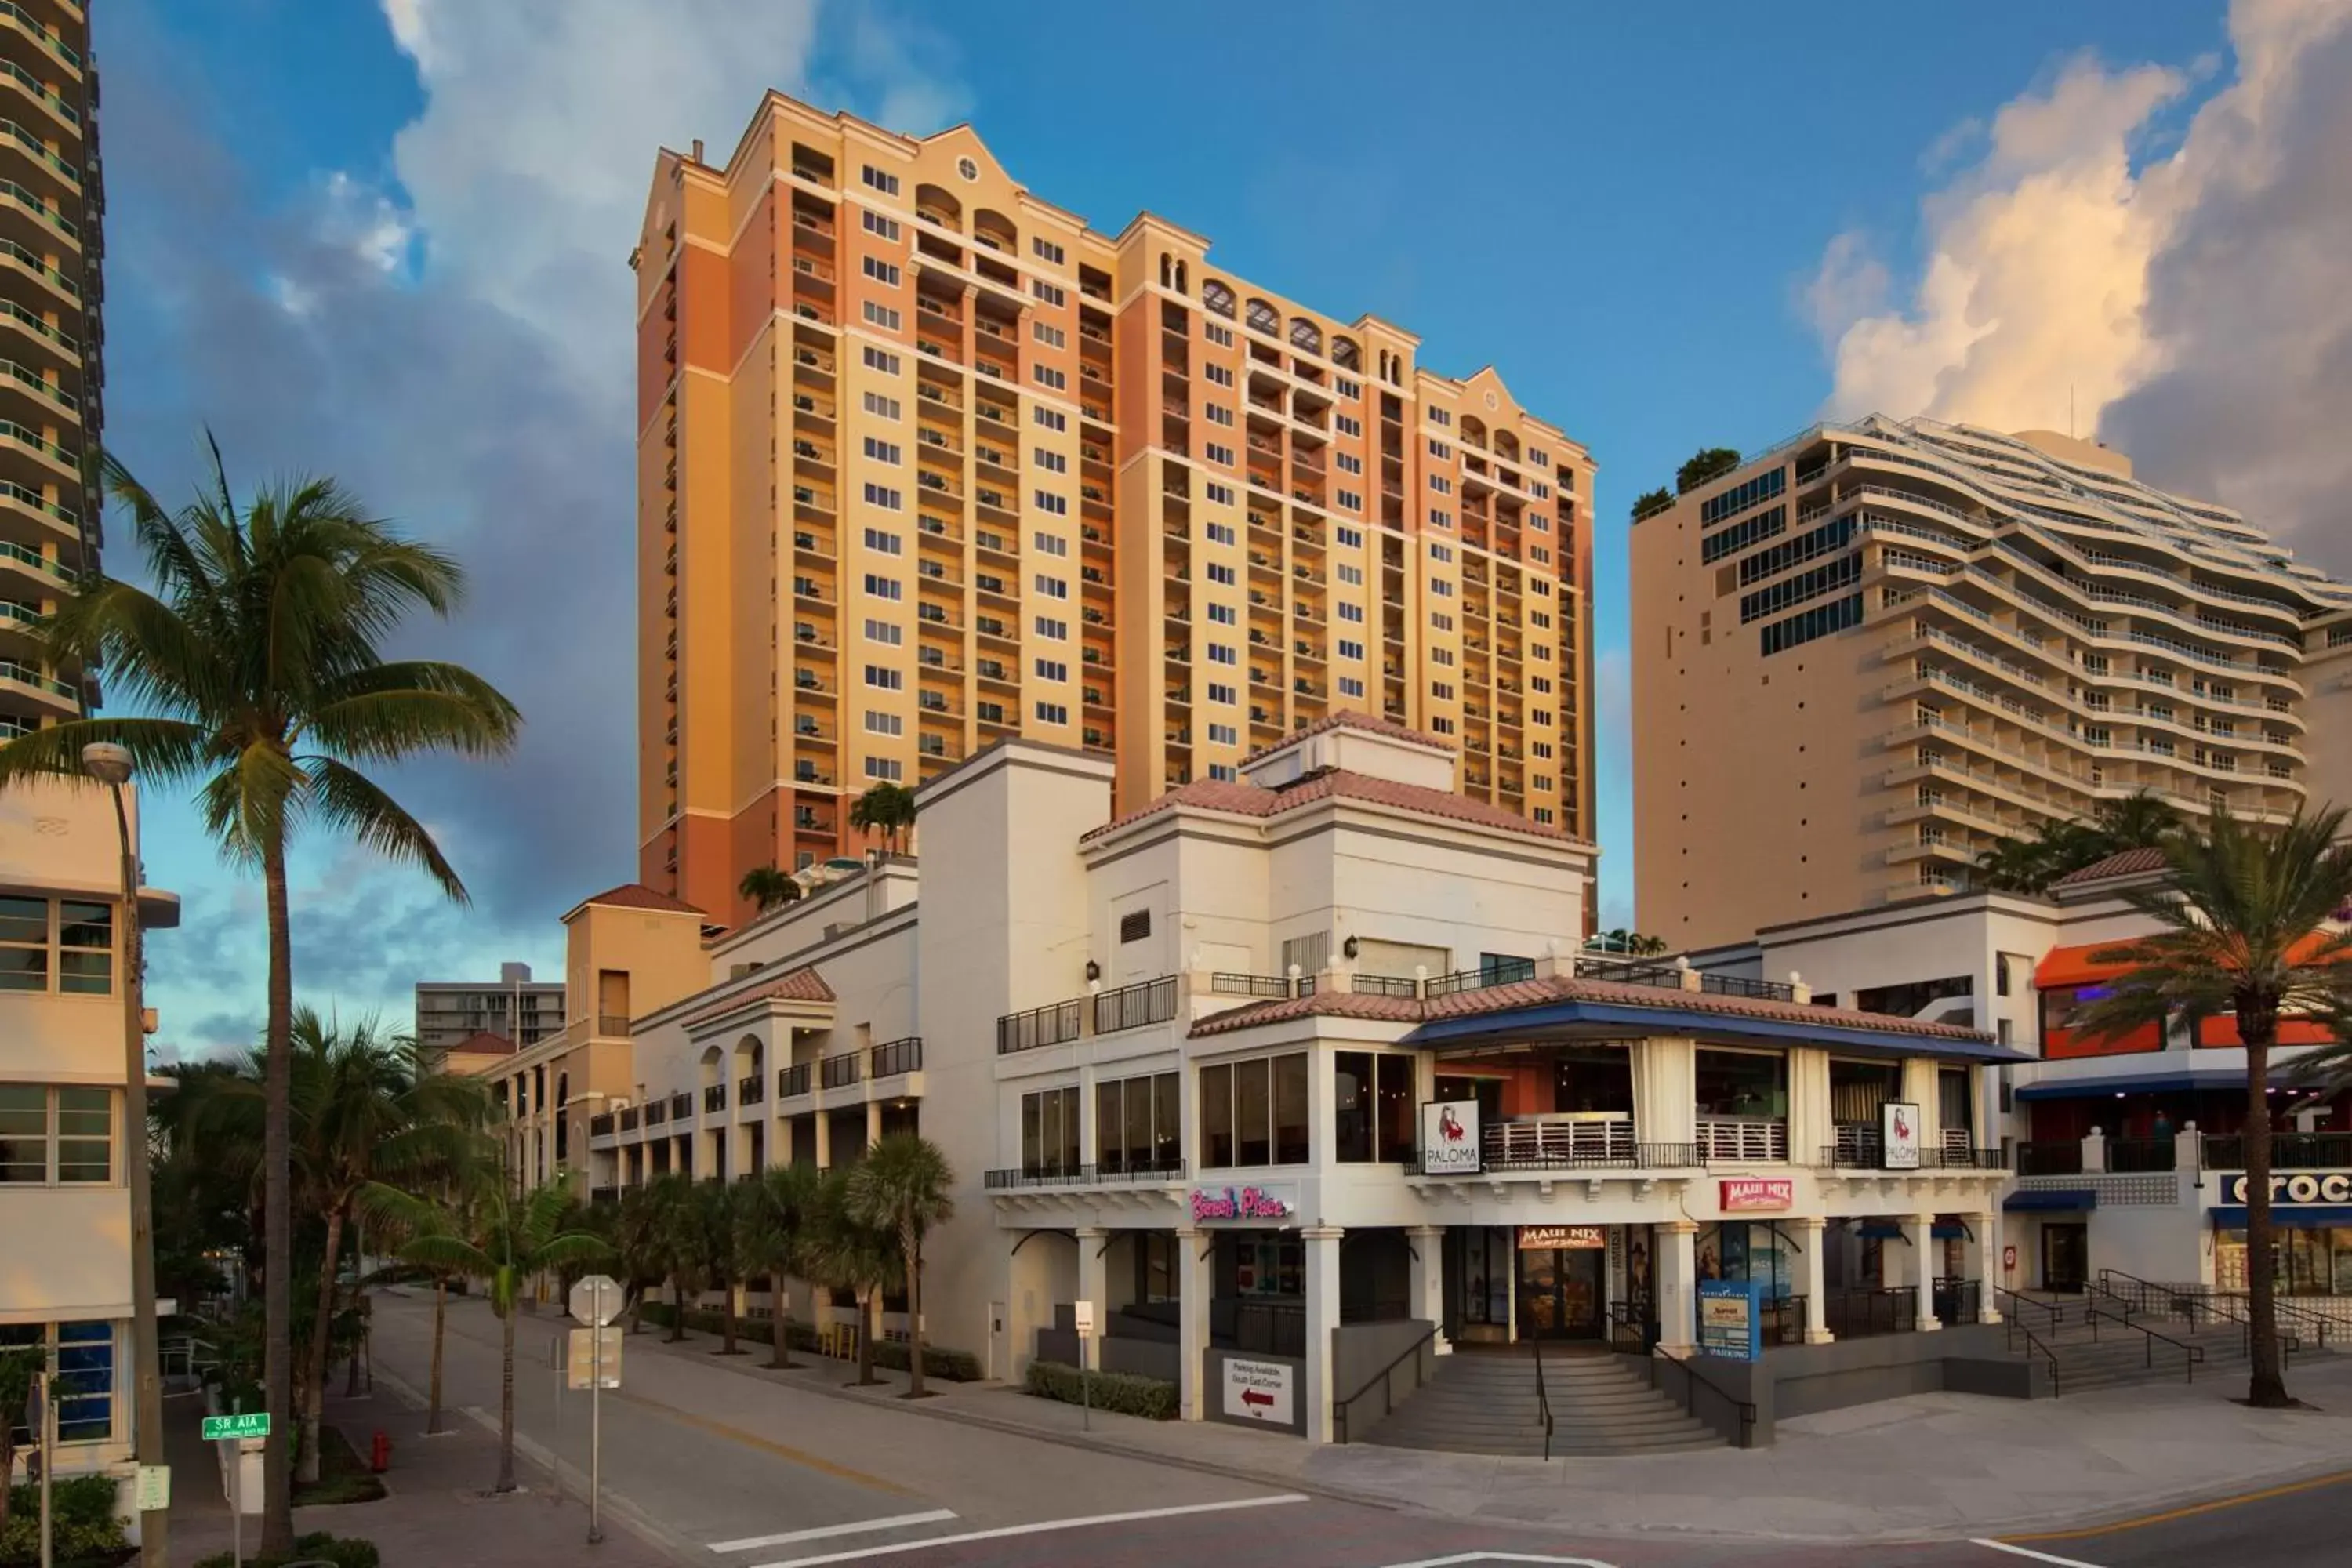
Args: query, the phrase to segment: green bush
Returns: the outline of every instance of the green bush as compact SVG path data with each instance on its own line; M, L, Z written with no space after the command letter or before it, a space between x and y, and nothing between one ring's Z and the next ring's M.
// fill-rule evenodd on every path
M1092 1372L1082 1374L1079 1370L1064 1363L1033 1360L1027 1372L1026 1393L1071 1404L1090 1402L1095 1408L1154 1420L1172 1420L1178 1415L1180 1394L1176 1384L1157 1379L1128 1373Z
M978 1382L985 1376L978 1358L970 1352L929 1344L925 1351L925 1375L949 1382ZM875 1342L873 1362L877 1368L904 1372L909 1369L908 1347L902 1342L886 1340ZM737 1333L740 1341L765 1345L772 1344L770 1319L738 1318ZM787 1341L789 1349L814 1354L817 1342L814 1327L793 1319L787 1323ZM688 1312L685 1324L689 1331L718 1335L723 1331L720 1313L698 1308ZM640 1308L646 1327L667 1331L672 1324L674 1309L667 1303L647 1302Z
M126 1552L125 1521L115 1513L119 1488L111 1477L94 1475L60 1479L52 1488L54 1557L58 1563L110 1559ZM33 1564L39 1557L39 1499L37 1486L21 1484L11 1490L7 1526L0 1534L0 1564Z
M247 1568L282 1568L283 1563L293 1561L317 1560L334 1563L339 1568L380 1568L380 1552L372 1542L359 1537L337 1537L326 1532L316 1532L298 1538L292 1559L248 1556L246 1560ZM233 1568L233 1554L225 1551L199 1560L194 1568Z

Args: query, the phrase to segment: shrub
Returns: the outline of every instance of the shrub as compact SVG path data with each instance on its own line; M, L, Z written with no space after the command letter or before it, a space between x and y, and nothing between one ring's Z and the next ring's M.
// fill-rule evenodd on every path
M950 1382L978 1382L985 1376L978 1358L973 1352L936 1345L925 1346L925 1375ZM879 1369L908 1371L908 1348L902 1342L884 1339L874 1345L874 1364ZM770 1319L738 1318L737 1330L739 1340L765 1345L772 1343ZM817 1343L814 1327L793 1319L787 1324L788 1348L814 1354ZM685 1325L689 1331L718 1335L722 1331L720 1313L696 1309L688 1311ZM667 1331L672 1324L673 1308L667 1303L647 1302L641 1309L646 1327Z
M1090 1402L1095 1408L1154 1420L1172 1420L1178 1415L1180 1394L1176 1384L1157 1379L1128 1373L1092 1372L1084 1373L1065 1363L1033 1360L1028 1370L1025 1391L1034 1395L1073 1404Z
M326 1532L316 1532L297 1538L293 1559L247 1557L247 1568L281 1568L285 1562L314 1560L335 1563L337 1568L380 1568L380 1552L371 1541L356 1537L339 1538ZM194 1568L233 1568L232 1554L225 1551L199 1560Z
M119 1488L112 1478L97 1474L58 1480L52 1488L54 1559L60 1563L118 1557L127 1550L125 1521L115 1513ZM39 1498L37 1485L20 1485L11 1489L8 1523L0 1536L0 1564L33 1564L39 1560Z

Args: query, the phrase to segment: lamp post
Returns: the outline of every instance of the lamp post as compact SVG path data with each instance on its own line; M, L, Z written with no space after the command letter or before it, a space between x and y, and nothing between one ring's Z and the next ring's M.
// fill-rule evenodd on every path
M148 1152L148 1106L142 982L142 942L137 904L138 875L124 792L134 769L130 751L114 743L92 742L82 749L84 773L109 788L117 819L120 848L121 936L125 1065L124 1164L131 1205L134 1453L142 1468L164 1465L152 1192ZM165 1568L168 1562L167 1511L151 1509L140 1514L142 1568Z

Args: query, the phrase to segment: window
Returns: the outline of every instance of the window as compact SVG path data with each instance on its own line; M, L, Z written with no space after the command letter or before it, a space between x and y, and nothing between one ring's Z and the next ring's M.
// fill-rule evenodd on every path
M1034 548L1045 554L1065 558L1068 552L1067 540L1042 531L1037 531L1032 535Z
M1229 666L1237 665L1237 651L1233 646L1215 643L1207 644L1207 655L1210 661Z
M1742 559L1738 563L1740 585L1745 586L1804 562L1843 547L1853 539L1855 520L1849 515Z
M1042 321L1033 321L1033 336L1036 342L1051 348L1057 350L1066 348L1066 337L1063 329L1050 325Z
M1068 585L1066 581L1040 574L1034 576L1034 580L1036 590L1045 596L1066 600L1068 596Z
M1067 469L1067 459L1066 455L1054 452L1045 447L1034 448L1034 459L1041 468L1056 473L1066 473Z
M1555 814L1551 808L1543 806L1536 806L1532 812L1533 820L1541 825L1549 826L1555 822Z
M1431 688L1432 700L1451 701L1455 697L1455 689L1449 682L1433 681Z
M1036 658L1034 666L1036 676L1042 679L1057 682L1066 682L1068 679L1068 668L1066 662L1044 658Z
M1741 596L1739 616L1743 624L1854 584L1861 578L1862 556L1857 552L1838 558L1823 565L1792 575Z
M863 772L866 778L896 783L903 777L903 765L898 760L868 755L864 761Z
M1040 722L1052 725L1066 725L1069 722L1067 705L1040 701L1034 705L1034 716Z
M894 375L899 373L900 366L898 355L869 345L862 349L863 361L866 367L881 373ZM897 403L892 399L890 417L897 417Z
M96 1321L16 1324L0 1327L0 1351L34 1348L53 1353L59 1374L57 1432L59 1444L106 1442L113 1437L113 1394L115 1377L114 1326L107 1321ZM15 1422L20 1413L11 1411L5 1417Z
M1339 582L1351 585L1361 585L1363 579L1362 568L1349 563L1340 563L1336 570L1336 577Z
M1070 623L1066 621L1058 621L1048 616L1038 616L1037 620L1037 635L1052 642L1067 642L1070 638Z
M1341 1163L1398 1162L1412 1151L1415 1140L1414 1058L1398 1054L1341 1051L1334 1057L1335 1159Z
M863 496L866 503L878 509L897 510L903 508L903 495L899 489L869 482L863 485Z
M1203 322L1203 335L1206 341L1220 346L1232 347L1234 341L1231 329L1211 322Z
M898 444L868 437L864 438L863 447L866 457L879 462L895 465L902 461L902 449Z
M1530 755L1539 760L1549 760L1555 755L1552 742L1539 741L1530 743Z
M862 315L867 323L886 331L896 331L900 330L902 318L899 310L868 300L862 303Z
M862 226L866 231L887 241L898 242L901 237L901 228L898 221L871 209L861 209Z
M1429 589L1434 596L1454 596L1454 587L1451 580L1444 578L1432 578L1429 583Z
M1432 424L1441 427L1450 426L1452 423L1452 416L1449 411L1442 408L1433 408L1428 411L1427 417Z
M1525 453L1531 467L1540 468L1549 467L1549 461L1548 453L1545 449L1529 447Z
M1550 678L1540 675L1530 675L1528 681L1529 689L1533 692L1540 694L1549 694L1554 689Z
M1208 776L1212 779L1220 782L1235 782L1238 778L1238 770L1232 765L1212 762L1207 768Z
M1179 1074L1169 1072L1097 1084L1097 1163L1100 1170L1113 1173L1181 1170L1181 1156ZM1173 1279L1162 1268L1163 1284L1158 1288L1157 1300L1175 1300Z
M1307 1163L1310 1148L1307 1107L1307 1055L1304 1052L1201 1068L1200 1071L1201 1164L1205 1168L1229 1168L1272 1164Z
M1455 727L1454 721L1444 716L1433 716L1430 721L1430 728L1432 732L1439 734L1451 734L1454 732Z
M1066 291L1060 287L1041 279L1032 279L1032 290L1034 297L1042 302L1056 308L1063 307L1066 302Z
M1237 535L1234 527L1228 524L1211 522L1205 525L1206 535L1210 541L1223 544L1231 545L1236 542Z
M1536 628L1549 628L1552 625L1552 620L1549 613L1542 610L1530 610L1529 615L1529 624Z
M1442 508L1432 508L1428 513L1430 526L1444 529L1450 529L1454 523L1451 512Z
M865 682L867 687L878 689L892 690L903 689L903 673L897 668L886 666L866 666L865 669Z
M1209 700L1213 704L1233 705L1238 702L1237 690L1234 686L1213 682L1208 685Z
M1235 376L1233 369L1212 363L1204 363L1202 369L1204 377L1211 383L1223 387L1231 388L1235 384Z
M67 994L104 994L112 990L113 905L65 900L56 903L56 941L51 940L51 902L40 899L0 898L0 991L48 991L53 974L57 992Z
M1780 1054L1701 1048L1696 1052L1696 1108L1700 1116L1766 1119L1783 1119L1789 1114L1786 1058Z
M1711 563L1762 540L1776 536L1784 531L1787 515L1785 506L1776 506L1742 521L1731 527L1701 541L1701 563Z
M1430 624L1433 629L1451 632L1454 627L1454 618L1449 613L1433 611L1430 614Z
M1212 563L1206 568L1211 582L1224 585L1233 585L1237 582L1235 570L1233 566Z
M867 549L895 556L902 553L902 542L900 536L887 531L868 527L864 531L864 542Z
M0 1083L0 1184L51 1185L104 1184L112 1179L113 1092L110 1089Z
M1066 265L1066 254L1063 246L1038 237L1033 237L1033 252L1039 258L1055 266Z
M1769 656L1860 624L1863 617L1863 598L1859 593L1765 626L1760 631L1762 653Z
M1429 478L1429 489L1435 494L1451 494L1453 489L1453 484L1450 479L1443 475L1433 474Z
M1034 492L1034 503L1041 510L1053 515L1066 515L1068 511L1068 501L1066 498L1041 489Z
M1204 493L1207 500L1213 503L1230 506L1235 503L1236 496L1234 489L1230 485L1211 481L1204 484Z
M1345 376L1334 376L1335 390L1339 396L1350 399L1360 399L1362 395L1361 384Z
M864 622L864 634L866 639L880 644L890 646L900 646L903 641L903 628L887 622L869 618Z
M1033 379L1041 385L1050 389L1058 391L1066 389L1066 374L1061 371L1043 364L1033 365Z
M1234 412L1230 407L1206 403L1203 406L1203 413L1210 422L1231 427L1236 420Z
M1450 668L1455 664L1455 657L1452 649L1442 647L1433 647L1428 650L1431 662L1437 666Z
M1363 471L1362 460L1352 454L1342 452L1336 452L1333 458L1335 466L1342 472L1357 475L1360 475Z
M1427 442L1430 458L1442 460L1450 458L1452 450L1450 445L1446 442L1432 438Z
M880 170L870 163L861 167L861 181L867 186L895 197L899 195L901 185L898 175Z
M1785 489L1786 472L1785 468L1774 468L1704 501L1700 510L1702 526L1706 527L1782 494Z
M1451 563L1454 559L1453 548L1449 545L1440 542L1433 542L1428 546L1430 559L1443 563Z
M1364 645L1360 642L1343 638L1337 641L1338 656L1342 658L1361 661L1364 658Z
M1033 411L1033 423L1039 427L1058 433L1065 433L1066 429L1066 415L1061 412L1045 407L1034 407Z
M1235 463L1235 453L1233 447L1215 442L1204 443L1204 450L1207 461L1231 468ZM1231 493L1228 486L1227 494Z
M864 723L866 732L887 736L898 736L903 734L903 721L901 716L877 710L866 710L864 715Z
M1360 420L1344 414L1334 414L1333 420L1335 428L1339 434L1352 437L1360 437L1363 433L1363 427Z
M1363 681L1358 678L1342 675L1338 678L1338 684L1340 694L1345 697L1360 698L1364 696L1365 689Z
M1207 607L1207 616L1213 622L1229 626L1237 624L1237 609L1232 605L1212 603Z
M1081 1169L1079 1089L1074 1086L1025 1094L1022 1098L1023 1171L1030 1176L1074 1174Z
M862 258L862 269L866 277L889 287L898 287L902 280L901 269L896 265L872 256Z
M1348 602L1337 602L1335 606L1338 618L1343 621L1360 623L1365 620L1365 612L1362 606Z
M1207 728L1209 739L1213 743L1231 745L1238 744L1238 727L1225 724L1211 723Z

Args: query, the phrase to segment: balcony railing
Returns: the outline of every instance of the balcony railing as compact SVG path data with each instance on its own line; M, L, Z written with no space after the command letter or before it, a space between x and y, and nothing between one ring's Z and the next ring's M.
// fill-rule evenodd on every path
M2352 1167L2352 1133L2276 1133L2271 1138L2273 1170L2301 1170ZM2202 1142L2202 1163L2206 1168L2229 1171L2245 1170L2245 1142L2242 1135L2206 1136Z
M1532 960L1506 957L1474 970L1466 970L1432 978L1427 982L1425 995L1435 997L1529 980L1535 978L1535 967Z
M862 1053L851 1052L823 1058L821 1063L820 1082L824 1089L850 1087L861 1081L864 1062Z
M596 1033L599 1037L612 1037L625 1038L631 1035L630 1017L626 1015L598 1014L596 1023Z
M1175 1016L1177 1006L1177 977L1169 975L1101 993L1094 998L1094 1030L1098 1035L1164 1022Z
M723 1111L727 1106L727 1086L722 1083L704 1087L702 1097L703 1110L707 1112Z
M1180 1159L1161 1161L1111 1162L1100 1164L1055 1165L991 1170L984 1173L984 1190L995 1191L1024 1188L1182 1180L1187 1173L1187 1163Z
M2109 1139L2105 1141L2105 1170L2117 1173L2168 1173L2176 1169L2177 1142L2172 1136L2145 1139Z
M672 1095L669 1101L669 1114L672 1121L685 1120L693 1116L693 1100L689 1093L678 1092Z
M614 1112L593 1114L589 1120L589 1133L592 1138L609 1136L614 1132L615 1118Z
M1264 998L1287 998L1292 994L1288 976L1264 975L1238 973L1218 973L1213 974L1211 988L1213 994L1246 996Z
M922 1037L908 1037L873 1047L871 1054L870 1077L878 1080L920 1070L922 1067Z
M640 1123L640 1108L634 1106L621 1108L618 1113L618 1126L620 1131L625 1132L638 1130Z
M1570 1115L1522 1118L1486 1125L1482 1134L1484 1165L1490 1170L1572 1169L1583 1166L1630 1166L1636 1163L1640 1153L1631 1116Z
M668 1115L668 1102L665 1100L656 1100L648 1103L644 1109L644 1122L649 1128L665 1123Z
M763 1075L752 1075L740 1079L737 1086L737 1103L740 1106L751 1106L760 1104L764 1100L765 1080Z
M2081 1141L2071 1140L2023 1142L2016 1145L2016 1170L2020 1175L2047 1175L2077 1174L2083 1171ZM2214 1141L2208 1139L2207 1147L2210 1152Z
M811 1092L812 1064L804 1062L778 1069L778 1099L782 1100L806 1095Z
M1696 1123L1696 1144L1701 1163L1784 1162L1788 1159L1787 1123L1783 1118L1701 1116Z

